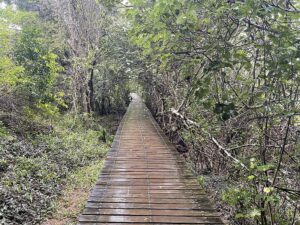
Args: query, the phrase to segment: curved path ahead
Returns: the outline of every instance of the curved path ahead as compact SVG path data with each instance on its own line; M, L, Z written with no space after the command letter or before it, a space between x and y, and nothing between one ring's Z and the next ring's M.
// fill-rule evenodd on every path
M166 138L142 101L138 96L134 95L133 99L119 127L112 146L98 182L92 191L83 213L79 218L79 225L94 224L138 224L142 225L149 224L223 224L220 218L206 196L204 191L200 188L195 179L187 169L175 149Z

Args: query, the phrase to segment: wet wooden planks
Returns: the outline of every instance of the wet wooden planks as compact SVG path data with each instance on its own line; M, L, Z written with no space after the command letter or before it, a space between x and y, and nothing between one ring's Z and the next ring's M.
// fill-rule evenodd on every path
M195 179L187 169L176 151L167 139L139 97L135 95L121 123L117 132L111 149L107 157L104 167L97 183L91 193L82 215L79 218L79 225L96 224L140 224L223 224L215 209L207 198L204 191L200 188Z

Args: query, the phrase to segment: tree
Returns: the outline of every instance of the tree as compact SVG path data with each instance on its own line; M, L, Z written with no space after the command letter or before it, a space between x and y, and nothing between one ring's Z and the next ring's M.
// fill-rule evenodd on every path
M274 224L278 223L290 224L296 221L299 184L295 167L300 162L297 158L298 145L297 140L299 101L299 21L299 4L292 1L281 1L276 3L272 1L189 1L164 0L160 1L131 1L132 6L127 13L134 26L130 33L133 43L141 49L141 56L145 62L146 71L141 76L149 104L166 131L177 144L182 144L189 147L189 158L198 172L209 171L230 176L233 172L236 175L231 187L224 195L224 199L235 204L236 216L244 224ZM284 203L284 208L280 207Z
M41 99L43 101L47 101L47 98L54 94L49 92L49 88L54 85L56 79L57 73L60 69L56 61L57 57L50 49L46 39L43 37L42 32L38 25L30 24L22 28L22 30L16 44L14 52L15 58L17 63L24 68L24 73L23 75L27 81L26 85L30 92L33 98L37 99Z
M84 1L80 0L73 1L67 0L63 1L52 1L48 3L51 7L53 13L58 16L61 27L61 31L65 33L66 40L68 44L68 56L71 64L70 73L72 77L72 86L73 92L72 96L73 100L73 109L77 112L89 112L93 110L93 71L97 61L99 39L104 35L103 24L106 22L104 18L106 12L105 11L101 4L93 0Z

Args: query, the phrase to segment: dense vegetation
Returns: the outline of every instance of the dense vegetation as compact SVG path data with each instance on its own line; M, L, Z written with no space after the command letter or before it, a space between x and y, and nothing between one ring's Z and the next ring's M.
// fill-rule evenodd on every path
M215 0L198 1L178 0L131 0L127 3L123 1L79 0L33 0L8 1L0 10L0 200L0 221L6 223L39 223L51 208L51 203L62 188L66 178L72 171L102 158L106 150L107 132L96 119L98 115L124 112L130 91L140 91L158 122L186 159L188 165L198 176L202 184L208 186L224 215L232 224L283 225L300 223L300 147L299 140L300 128L299 79L300 59L300 3L296 0Z
M126 48L125 41L111 42L112 35L122 34L121 22L116 21L112 22L112 15L108 15L109 6L101 5L93 1L79 1L74 5L68 1L51 2L41 1L23 1L1 2L0 14L0 224L39 224L56 208L56 201L69 182L71 176L77 176L90 166L92 171L100 168L101 162L111 143L111 133L115 131L115 126L118 116L112 117L102 116L108 114L122 114L128 102L129 85L128 76L124 68L123 55L115 49ZM85 18L87 12L91 17ZM72 13L66 10L73 9ZM78 26L83 30L77 30Z
M133 25L130 34L131 40L141 49L145 70L140 76L148 103L164 129L174 141L180 145L179 149L186 153L191 166L196 173L205 173L219 175L224 178L220 184L226 187L220 195L230 206L225 214L231 215L230 219L234 218L237 224L299 224L300 173L299 116L300 23L300 6L298 1L270 1L256 0L234 1L211 0L207 1L183 1L175 0L143 1L137 0L132 2L134 6L128 13Z

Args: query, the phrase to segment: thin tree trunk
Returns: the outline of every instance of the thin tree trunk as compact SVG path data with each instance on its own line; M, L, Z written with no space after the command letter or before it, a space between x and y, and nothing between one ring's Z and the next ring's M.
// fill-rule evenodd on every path
M89 99L89 107L91 112L93 112L95 110L94 97L94 85L93 81L94 77L94 69L91 69L90 75L90 79L88 83L88 91L89 97L88 95Z

